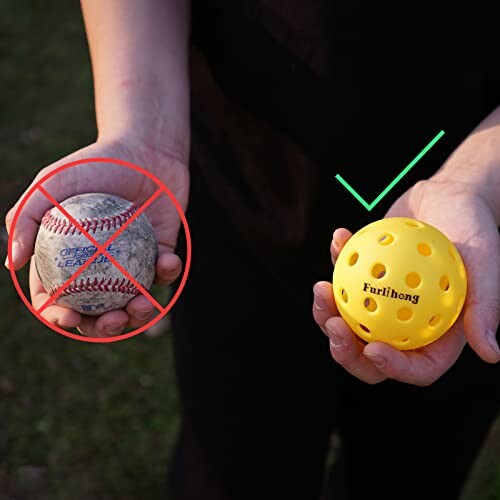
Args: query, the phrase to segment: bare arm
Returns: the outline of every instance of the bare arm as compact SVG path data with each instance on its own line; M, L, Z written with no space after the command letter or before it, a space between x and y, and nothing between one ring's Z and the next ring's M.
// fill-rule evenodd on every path
M93 70L99 138L111 138L131 132L134 137L148 144L163 144L171 154L178 155L181 160L187 161L189 145L178 138L189 138L188 40L189 36L189 0L81 0L82 8L90 50Z
M340 316L333 297L331 282L320 282L315 285L313 315L319 326L330 339L330 350L334 360L359 379L372 384L391 378L403 382L418 385L430 385L451 368L459 356L466 342L485 362L500 363L500 349L496 338L500 320L500 241L498 230L500 223L500 106L488 116L466 137L436 174L427 180L419 182L400 197L385 216L390 217L400 216L417 218L436 227L445 233L461 252L467 271L467 296L463 313L450 330L436 342L415 351L398 351L381 342L361 343ZM352 234L348 230L341 228L335 231L331 247L332 259L336 260L342 247Z
M189 0L82 0L82 8L90 50L94 80L98 134L97 141L43 168L36 176L32 184L65 163L76 160L105 157L118 158L145 167L171 190L183 209L187 207L189 192L189 95L188 78ZM59 201L79 193L98 192L114 194L140 205L153 194L156 184L144 182L144 175L117 165L109 165L104 169L97 163L87 162L79 167L63 171L45 182L44 187ZM142 295L130 300L125 310L109 311L96 319L85 316L56 304L46 308L42 315L50 322L64 328L78 327L83 334L99 337L117 335L127 324L133 328L146 324L154 314L154 306ZM183 263L175 253L180 224L180 219L173 205L159 198L147 209L147 214L154 228L159 246L159 253L156 265L156 281L160 284L169 284L179 276ZM12 236L11 266L18 270L30 260L41 218L51 203L39 192L35 192L21 212ZM30 290L33 304L37 309L49 299L34 267L30 267ZM7 230L12 233L12 221L20 203L21 198L6 216Z
M500 226L500 107L498 107L479 124L454 152L439 171L434 175L433 180L463 184L466 188L479 194L490 206L498 226Z

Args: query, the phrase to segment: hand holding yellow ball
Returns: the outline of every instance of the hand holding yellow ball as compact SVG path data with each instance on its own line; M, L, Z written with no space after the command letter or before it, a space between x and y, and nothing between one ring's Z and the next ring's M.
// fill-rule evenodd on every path
M457 249L443 233L431 226L415 219L395 217L375 221L356 232L345 245L339 255L333 272L333 292L339 312L348 325L356 334L367 342L383 341L400 350L416 349L434 342L449 330L460 314L465 300L467 284L465 267Z

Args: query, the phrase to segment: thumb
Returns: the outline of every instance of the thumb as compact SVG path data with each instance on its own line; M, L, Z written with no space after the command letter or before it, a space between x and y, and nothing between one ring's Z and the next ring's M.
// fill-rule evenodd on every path
M156 266L156 274L155 283L162 285L170 284L178 278L182 269L182 262L179 256L175 254L171 248L165 246L160 243L159 246L159 253Z
M155 231L158 244L158 257L157 261L155 283L160 285L171 284L178 278L181 273L183 265L180 255L185 253L186 249L186 243L183 238L179 238L180 234L181 220L170 200L166 200L166 196L161 196L152 203L147 213Z
M469 243L463 254L466 268L468 272L468 291L465 305L464 322L466 337L470 345L479 356L485 361L492 363L500 362L500 350L496 338L496 333L498 329L500 316L500 239L496 233L493 240L486 237L480 237Z
M28 200L21 210L19 210L21 199L8 211L5 220L7 230L12 241L11 261L14 270L18 270L28 262L34 250L34 246L38 231L40 222L46 210L52 206L49 200L37 190ZM7 256L5 264L9 268L9 260ZM18 213L15 227L13 227L14 219Z

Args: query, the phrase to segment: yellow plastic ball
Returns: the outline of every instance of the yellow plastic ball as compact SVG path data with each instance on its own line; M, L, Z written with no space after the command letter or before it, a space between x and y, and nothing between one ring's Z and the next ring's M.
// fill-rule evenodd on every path
M333 275L333 293L340 314L355 333L367 342L380 341L385 342L400 350L416 349L434 342L450 329L460 314L465 300L467 284L466 271L461 257L457 249L443 233L431 226L415 219L395 217L375 221L356 232L348 241L338 256Z

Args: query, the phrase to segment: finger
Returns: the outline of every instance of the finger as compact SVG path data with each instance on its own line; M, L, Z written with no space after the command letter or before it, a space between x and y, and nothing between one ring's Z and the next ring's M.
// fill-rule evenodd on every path
M126 311L129 316L129 326L136 328L141 326L147 323L152 319L155 314L155 308L153 304L143 295L139 295L130 301L126 307Z
M344 228L339 228L334 231L330 248L332 262L334 265L343 247L352 235L350 231Z
M325 325L330 342L330 352L335 361L350 373L359 379L370 384L376 384L386 379L386 376L377 369L373 362L363 355L363 351L364 345L361 341L349 328L342 318L338 317L328 319Z
M182 262L180 257L170 251L164 252L159 255L156 266L156 274L155 283L162 285L170 284L178 278L181 272L182 268Z
M46 210L51 207L50 201L37 190L29 199L20 212L12 235L11 236L13 222L15 214L19 206L19 202L14 205L8 212L5 219L6 228L12 239L12 246L11 257L14 270L18 270L28 262L32 254L41 219ZM8 259L5 266L9 267Z
M81 315L77 312L72 310L55 304L52 304L42 311L42 315L47 321L60 327L67 329L76 327L80 323ZM36 271L36 270L33 258L32 260L29 273L29 281L30 293L33 307L36 311L43 306L50 298L49 294L45 291Z
M480 358L489 363L496 363L500 361L500 350L496 334L498 330L498 321L496 327L490 328L486 323L492 324L492 321L488 322L485 316L484 310L488 307L485 303L475 303L466 307L465 312L465 321L467 338L470 345L474 351L478 354Z
M143 326L148 323L159 314L157 310L153 310L148 317L144 320L137 320L134 318L130 318L127 326L131 327L129 328L137 329ZM150 326L154 326L154 323L153 325Z
M323 282L319 282L314 285L313 290L314 297L312 310L314 319L322 331L327 335L325 324L328 319L339 314L334 300L332 284L324 281Z
M82 320L78 326L78 330L84 335L89 337L104 338L116 336L120 334L126 326L129 320L128 314L123 310L113 310L105 313L98 317L82 316Z
M365 346L364 355L371 360L380 372L389 378L419 386L428 386L441 377L457 360L465 344L465 338L461 330L461 326L456 326L434 343L421 349L413 351L400 351L383 342L373 342Z
M467 297L464 310L464 324L467 341L475 352L486 362L493 363L500 361L500 351L496 337L500 316L500 239L496 233L493 240L484 238L480 235L469 241L465 248L460 248L468 275L468 286Z

